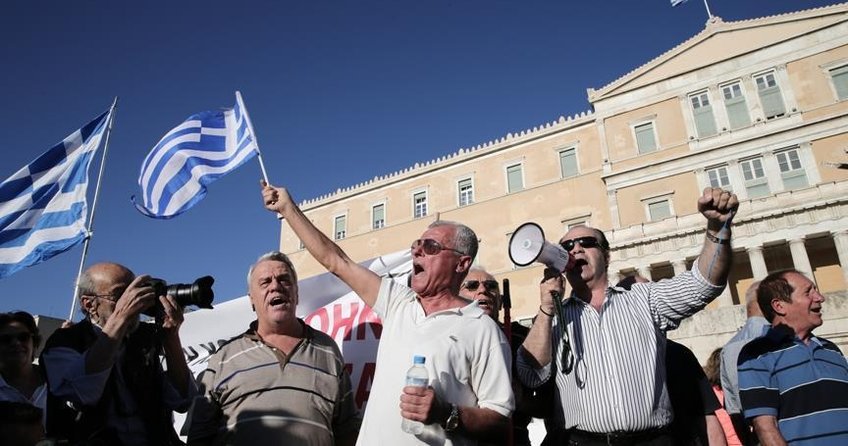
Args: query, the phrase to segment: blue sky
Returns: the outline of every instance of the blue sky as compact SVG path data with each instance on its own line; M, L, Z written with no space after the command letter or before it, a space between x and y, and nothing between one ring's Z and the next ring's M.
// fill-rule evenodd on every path
M109 107L114 96L120 96L87 264L110 259L176 284L209 274L216 278L216 302L244 295L246 269L258 255L278 247L279 221L261 207L258 164L253 160L212 185L204 202L174 220L160 221L141 216L130 204L130 196L138 193L137 172L148 151L167 131L195 112L233 105L235 89L243 93L272 183L286 185L298 201L311 198L505 135L587 110L586 87L601 87L701 31L707 18L702 0L693 0L672 9L667 0L523 1L488 0L228 1L147 1L143 2L7 0L0 7L0 78L7 105L0 110L1 180ZM21 310L62 318L68 314L82 246L0 281L0 311ZM728 22L828 5L834 1L798 0L710 0L711 11Z

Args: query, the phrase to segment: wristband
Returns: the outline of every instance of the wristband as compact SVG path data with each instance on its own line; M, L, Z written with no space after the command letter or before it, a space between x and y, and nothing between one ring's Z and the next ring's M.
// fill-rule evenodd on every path
M553 315L552 313L548 313L540 306L539 308L540 312L544 314L549 317L553 317Z
M719 238L712 234L708 232L706 232L706 238L711 242L718 244L727 245L731 242L729 238Z

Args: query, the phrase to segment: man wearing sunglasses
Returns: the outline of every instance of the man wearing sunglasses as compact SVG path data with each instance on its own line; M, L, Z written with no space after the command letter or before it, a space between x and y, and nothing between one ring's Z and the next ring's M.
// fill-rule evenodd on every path
M179 328L183 321L182 309L171 296L158 296L146 275L136 276L127 268L115 263L100 263L90 267L82 275L78 285L81 307L86 319L69 327L58 330L48 339L41 357L46 373L49 391L47 401L47 433L49 437L66 440L74 444L146 445L171 445L182 444L173 428L172 410L185 412L198 390L188 368L179 337ZM160 328L140 321L140 314L158 302L164 307L164 314ZM167 372L163 370L160 359L163 354L167 364Z
M547 394L542 394L526 388L518 382L513 366L513 391L515 396L516 408L512 418L513 433L512 438L514 446L530 446L529 432L527 427L532 417L543 418L548 416L549 407L552 402ZM472 301L476 301L486 314L494 320L499 326L503 326L500 320L500 312L503 307L503 299L498 281L484 269L476 266L471 268L460 290L460 296ZM517 322L512 322L510 326L511 339L510 340L511 350L513 356L526 337L529 329ZM549 393L553 388L545 389Z
M459 296L459 290L477 252L477 237L471 229L458 223L437 221L431 224L421 236L411 244L413 269L409 287L379 276L350 259L338 246L316 228L294 203L286 190L268 185L262 181L264 207L282 216L315 259L349 286L381 318L383 326L376 364L376 371L357 444L365 446L434 444L455 445L476 444L477 440L499 441L507 435L508 419L514 407L509 371L510 357L509 346L501 330L476 302L471 302ZM424 355L430 378L429 388L404 386L404 377L413 360L413 355ZM424 423L423 434L413 435L401 431L402 417Z
M609 244L600 229L577 225L563 236L560 243L575 260L574 266L564 274L572 289L570 297L561 302L561 317L553 317L558 307L554 300L564 296L563 277L556 271L547 271L540 287L540 307L534 324L517 357L518 376L524 384L534 388L554 378L558 389L564 427L570 430L570 444L584 445L617 444L640 445L672 445L673 441L667 429L674 415L666 388L665 365L665 332L677 328L681 321L700 310L721 293L726 283L731 258L730 221L738 206L736 195L718 188L706 188L697 201L697 208L708 221L700 254L692 269L668 280L636 285L630 290L609 286L607 271L610 257Z

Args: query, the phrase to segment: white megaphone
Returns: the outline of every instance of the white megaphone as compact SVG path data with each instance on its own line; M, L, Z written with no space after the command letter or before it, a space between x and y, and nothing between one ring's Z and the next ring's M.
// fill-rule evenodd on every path
M538 262L563 273L573 267L574 260L567 251L558 245L546 241L543 230L537 223L528 222L519 226L513 233L509 242L509 253L510 259L516 266L527 266L534 262Z

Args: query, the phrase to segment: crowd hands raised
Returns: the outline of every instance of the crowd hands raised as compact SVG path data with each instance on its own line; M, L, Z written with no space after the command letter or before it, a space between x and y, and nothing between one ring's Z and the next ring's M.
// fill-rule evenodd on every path
M848 365L836 345L811 333L821 322L822 297L811 280L795 270L773 273L747 291L748 322L724 348L713 353L704 373L691 351L666 339L666 334L722 293L731 267L731 222L739 204L733 193L707 187L696 205L707 221L703 247L691 270L657 283L633 276L611 286L607 272L611 250L603 231L585 226L572 227L558 242L575 261L567 271L546 270L539 287L539 309L531 328L500 321L503 302L499 283L486 270L472 265L478 249L476 233L458 222L434 221L411 245L413 271L407 286L381 277L354 261L309 221L285 189L261 183L264 207L284 218L314 259L343 281L382 319L383 327L369 400L361 420L356 411L344 360L335 341L295 316L299 297L295 267L286 255L275 251L262 256L248 269L248 294L257 319L209 358L207 368L195 379L189 371L179 340L183 309L169 296L159 296L144 275L136 276L124 266L105 262L88 268L79 284L84 320L56 331L47 342L37 367L32 363L41 339L32 317L24 312L0 314L0 436L4 444L153 445L183 444L172 426L172 411L189 412L182 432L190 445L308 444L313 445L408 445L530 444L528 425L533 417L545 419L545 445L717 445L848 444ZM405 386L404 376L414 354L425 356L430 379L427 387ZM138 316L158 303L160 309L156 324L140 323ZM424 424L414 435L400 428L404 418Z

